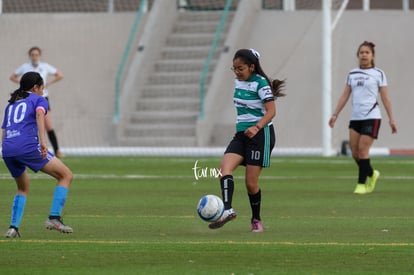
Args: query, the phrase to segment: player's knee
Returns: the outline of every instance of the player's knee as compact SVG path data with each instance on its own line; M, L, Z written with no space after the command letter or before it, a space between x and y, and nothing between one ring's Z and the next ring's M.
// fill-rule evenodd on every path
M225 163L221 163L220 168L219 166L220 176L221 177L228 175L232 175L233 174L233 170L229 167L231 166L226 165Z
M65 186L69 187L73 179L73 174L70 170L69 168L65 167L63 169L62 167L58 173L57 172L57 177L58 181L65 185Z
M69 184L72 182L73 178L73 174L68 168L66 172L65 171L65 176L64 176L66 180Z
M358 151L358 158L361 159L365 159L369 157L369 148L360 148Z

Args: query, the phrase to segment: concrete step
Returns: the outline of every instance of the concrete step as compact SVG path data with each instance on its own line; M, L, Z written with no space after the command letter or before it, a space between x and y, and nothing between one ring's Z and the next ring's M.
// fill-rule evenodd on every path
M179 124L174 123L170 124L144 124L138 123L140 124L132 124L128 125L125 129L125 136L148 137L164 137L168 136L173 137L182 137L195 136L196 132L195 125Z
M131 124L146 123L157 124L157 125L165 123L172 124L176 123L180 123L190 125L195 125L198 117L199 113L195 111L177 111L173 112L169 111L135 111L129 114L129 120Z
M149 99L143 98L138 101L136 105L136 111L152 111L156 110L161 111L188 111L199 112L199 98L181 98L177 97L171 98L164 97L156 99L153 98Z
M198 84L200 81L201 72L174 72L158 73L151 75L148 79L148 84L151 85L158 85L163 84L168 85L172 85L179 84L177 85L188 84ZM206 78L206 82L210 82L211 78L211 74L208 74Z
M186 97L184 98L193 97L199 97L200 87L198 83L196 84L177 84L173 85L169 84L151 85L143 87L143 97L151 98L162 97Z
M189 34L178 33L174 34L170 34L166 42L167 47L184 47L205 46L211 46L213 42L215 37L214 33L210 34ZM221 35L220 39L219 37L218 45L222 45L224 44L225 36Z
M162 51L162 59L166 60L169 59L179 59L183 60L194 59L206 59L210 50L211 45L207 46L200 46L188 48L189 47L164 47ZM219 53L217 52L214 57L215 58L219 57Z
M162 60L156 62L155 67L155 71L158 72L192 72L197 71L202 72L206 59L202 58L203 59L199 59L181 60L180 59L174 60L176 59ZM216 60L212 60L209 68L212 72L216 64Z
M191 21L193 22L185 21L178 21L174 26L172 32L173 30L173 33L177 32L178 33L211 33L215 33L218 26L219 26L219 22L217 21L206 22L200 21Z
M183 147L196 146L196 138L191 136L187 137L174 137L168 136L164 137L158 136L160 137L122 137L118 140L121 146L139 146L152 147L150 146L159 147Z
M219 11L183 11L178 13L178 20L179 22L188 21L192 22L196 21L201 22L212 21L219 22L223 11L221 10L217 10ZM229 16L233 16L230 14L233 12L229 12Z

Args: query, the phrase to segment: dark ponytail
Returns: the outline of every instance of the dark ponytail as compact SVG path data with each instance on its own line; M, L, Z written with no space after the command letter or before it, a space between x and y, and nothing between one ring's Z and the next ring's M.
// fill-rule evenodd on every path
M10 98L8 101L9 103L13 103L21 99L28 97L30 93L28 91L32 90L32 89L35 85L39 86L43 85L43 80L39 73L35 72L29 72L24 74L20 80L20 87L12 93Z
M24 91L20 88L11 93L11 95L10 99L7 101L10 103L14 103L19 100L27 97L30 94L26 91Z
M272 91L273 96L276 97L282 97L286 95L285 93L282 93L282 91L285 87L285 80L271 79L266 75L261 66L259 61L260 55L256 50L252 49L241 49L236 52L234 57L233 60L237 59L238 58L240 59L249 66L253 64L255 68L255 72L260 75L264 77L267 81Z

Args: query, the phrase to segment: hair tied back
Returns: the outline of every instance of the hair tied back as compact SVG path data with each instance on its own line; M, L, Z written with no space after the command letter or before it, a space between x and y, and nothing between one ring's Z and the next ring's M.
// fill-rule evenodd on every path
M375 47L375 43L368 41L364 41L363 44L368 45L373 48Z
M260 56L259 52L252 48L249 49L252 54L258 59L260 58Z

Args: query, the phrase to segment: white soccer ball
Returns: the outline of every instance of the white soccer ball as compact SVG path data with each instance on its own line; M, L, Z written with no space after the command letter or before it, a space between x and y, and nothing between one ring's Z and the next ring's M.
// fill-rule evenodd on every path
M223 202L220 197L219 197L215 195L206 195L202 197L198 203L197 208L197 212L201 219L208 222L213 222L218 220L222 215L224 211L224 206Z

